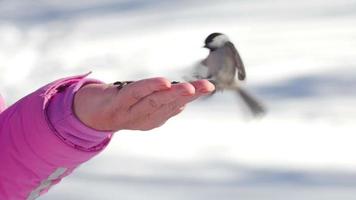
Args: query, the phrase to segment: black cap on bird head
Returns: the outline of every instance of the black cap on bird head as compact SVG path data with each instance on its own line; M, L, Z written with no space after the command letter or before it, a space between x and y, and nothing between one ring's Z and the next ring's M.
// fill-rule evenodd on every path
M227 36L221 33L215 32L213 33L211 33L205 40L204 48L207 48L211 50L214 50L218 48L223 46L229 40Z

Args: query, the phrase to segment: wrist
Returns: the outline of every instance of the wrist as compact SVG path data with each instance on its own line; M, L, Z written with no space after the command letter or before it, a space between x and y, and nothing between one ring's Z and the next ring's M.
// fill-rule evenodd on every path
M87 84L78 90L74 97L73 110L76 115L81 122L87 126L96 130L103 131L115 131L118 129L114 127L111 117L113 114L113 100L117 93L117 89L115 86L106 84Z

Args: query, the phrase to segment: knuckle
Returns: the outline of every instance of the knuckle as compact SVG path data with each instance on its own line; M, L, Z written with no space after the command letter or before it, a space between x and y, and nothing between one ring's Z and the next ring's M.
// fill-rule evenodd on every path
M159 84L163 84L169 82L166 78L162 77L157 77L152 79L155 83Z
M149 81L150 83L151 84L147 84L151 87L152 90L156 90L157 88L162 89L164 89L170 87L170 80L169 82L166 78L162 77L156 77L158 78L154 78Z

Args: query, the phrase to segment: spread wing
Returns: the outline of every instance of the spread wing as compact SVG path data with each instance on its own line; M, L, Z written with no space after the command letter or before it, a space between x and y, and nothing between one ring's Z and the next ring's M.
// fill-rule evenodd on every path
M238 52L233 44L234 43L228 42L224 45L228 48L229 52L230 53L231 53L234 59L235 65L238 71L238 79L240 80L244 80L246 78L246 74L244 65L240 56Z

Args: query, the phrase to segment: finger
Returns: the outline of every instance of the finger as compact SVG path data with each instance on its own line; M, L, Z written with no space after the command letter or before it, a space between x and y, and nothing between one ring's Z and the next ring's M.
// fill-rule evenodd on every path
M216 89L215 88L214 84L213 84L209 81L205 79L200 79L202 80L198 80L191 82L191 83L199 93L207 94L212 92Z
M210 82L206 80L199 80L191 83L187 83L173 84L171 89L164 91L156 92L146 97L131 107L130 112L128 116L136 116L134 121L137 122L135 128L141 130L149 130L153 128L157 127L161 125L170 118L180 113L183 109L186 104L204 95L208 94L214 90L214 86ZM154 103L149 103L149 97L150 100L157 99ZM136 119L137 116L141 116L141 120ZM200 92L196 92L196 90L200 90ZM151 98L151 96L155 96L155 98Z
M203 95L211 93L215 88L213 84L206 80L198 80L191 83L185 83L173 84L171 89L166 91L158 92L148 96L141 101L134 105L131 109L132 114L138 113L143 114L148 114L154 112L159 109L160 109L165 113L173 112L171 111L177 108L175 107L180 107L198 98ZM168 104L167 106L163 107L161 106ZM198 90L198 92L195 91Z
M171 83L167 79L160 77L156 78L153 78L141 80L132 83L122 88L118 94L119 98L120 98L120 102L124 102L127 108L131 106L139 101L145 97L157 91L167 90L171 87Z
M215 90L215 89L214 85L207 80L199 80L189 83L195 88L195 92L193 95L181 96L176 99L176 101L175 101L178 106L182 106L187 104L193 101L202 96L209 94Z
M178 83L180 84L176 84L172 85L171 89L154 93L148 96L147 96L140 101L138 102L130 108L130 113L133 114L138 114L136 113L144 114L148 114L154 112L159 109L164 105L168 104L172 102L179 102L182 96L183 97L192 96L195 94L195 90L193 86L191 84L187 83Z

